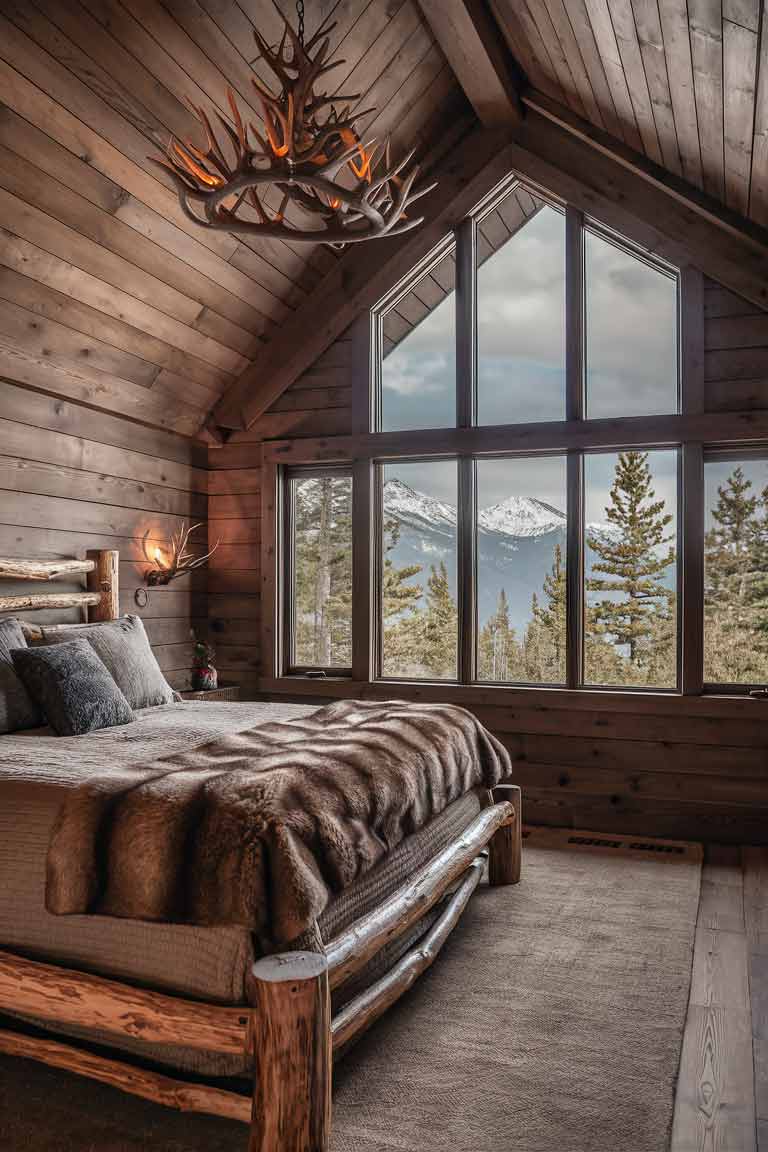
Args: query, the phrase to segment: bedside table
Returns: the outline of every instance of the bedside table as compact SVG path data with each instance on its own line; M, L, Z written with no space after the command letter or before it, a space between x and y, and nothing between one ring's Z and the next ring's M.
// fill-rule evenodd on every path
M237 702L240 698L240 685L223 683L218 688L205 691L194 691L190 690L179 693L184 701Z

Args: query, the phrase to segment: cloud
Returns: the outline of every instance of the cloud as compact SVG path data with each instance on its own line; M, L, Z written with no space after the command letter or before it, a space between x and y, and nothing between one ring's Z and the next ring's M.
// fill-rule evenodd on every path
M563 214L546 206L478 269L478 415L481 424L490 424L563 419L565 414L565 230ZM675 280L591 232L585 233L587 394L589 416L642 415L675 410L677 383L677 301ZM391 352L383 364L383 427L388 430L449 427L455 425L455 296L451 294ZM673 485L667 480L665 495L672 495ZM610 480L600 485L605 495Z
M412 396L419 393L433 394L445 391L449 384L454 387L455 373L454 363L446 356L435 355L420 357L414 355L408 350L401 356L396 349L386 360L382 377L382 389L394 392L401 396Z

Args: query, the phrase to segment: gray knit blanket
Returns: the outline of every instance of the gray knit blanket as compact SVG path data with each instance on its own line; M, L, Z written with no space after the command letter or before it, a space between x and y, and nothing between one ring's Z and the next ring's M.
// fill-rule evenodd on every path
M67 794L52 833L48 857L46 906L53 914L94 914L176 923L244 925L277 947L285 946L309 928L332 898L378 863L385 854L467 792L479 786L492 787L512 771L506 749L468 712L452 705L341 701L298 719L263 725L142 766L121 766L89 779Z

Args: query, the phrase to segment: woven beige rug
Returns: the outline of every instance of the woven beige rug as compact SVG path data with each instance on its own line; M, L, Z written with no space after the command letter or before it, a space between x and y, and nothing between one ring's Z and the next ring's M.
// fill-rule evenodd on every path
M668 1145L676 1077L688 996L701 867L700 848L597 834L534 829L524 844L524 882L511 889L480 889L433 969L337 1068L333 1152L664 1152ZM243 1152L247 1139L243 1127L210 1118L180 1115L29 1062L0 1059L0 1148L48 1152Z
M524 844L524 882L514 888L480 890L435 967L403 1006L353 1052L337 1078L335 1152L661 1152L668 1147L677 1073L689 991L702 855L700 846L534 828Z

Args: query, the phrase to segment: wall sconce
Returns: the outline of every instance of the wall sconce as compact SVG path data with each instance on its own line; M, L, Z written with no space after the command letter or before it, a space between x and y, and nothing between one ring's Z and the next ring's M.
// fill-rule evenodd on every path
M189 540L195 530L203 526L199 523L187 528L183 521L179 532L171 536L166 547L162 549L153 544L151 556L148 550L149 529L144 535L142 546L145 558L152 567L145 573L145 580L148 586L152 587L168 585L175 578L202 566L218 548L220 540L208 552L201 556L196 556L188 550Z

